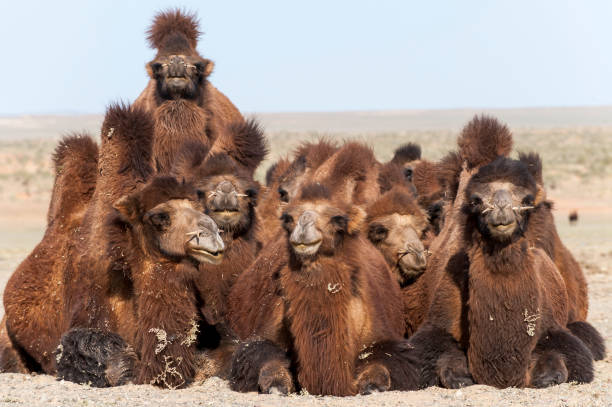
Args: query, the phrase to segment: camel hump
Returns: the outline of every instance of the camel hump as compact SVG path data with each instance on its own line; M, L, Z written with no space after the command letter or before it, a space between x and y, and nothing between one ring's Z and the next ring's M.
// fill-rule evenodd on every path
M513 138L511 133L507 126L494 117L484 115L480 115L473 118L463 129L457 141L461 158L466 161L469 169L488 164L500 156L506 156L510 154L513 143Z
M64 215L69 217L74 213L85 207L93 194L97 177L98 147L91 135L85 132L68 134L61 139L52 156L55 172L55 179L53 187L51 200L47 216L48 224L52 223L54 219Z

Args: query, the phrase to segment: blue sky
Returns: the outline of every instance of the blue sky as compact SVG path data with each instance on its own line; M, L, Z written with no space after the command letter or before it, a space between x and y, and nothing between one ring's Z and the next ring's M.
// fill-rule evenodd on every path
M549 106L612 105L612 1L519 0L505 1L301 1L115 1L4 1L0 3L0 42L2 46L0 115L60 113L100 113L111 100L133 100L146 85L145 63L155 55L146 45L144 33L157 10L179 6L198 13L204 33L199 45L200 53L217 63L211 81L244 112L376 110L383 109L475 108Z

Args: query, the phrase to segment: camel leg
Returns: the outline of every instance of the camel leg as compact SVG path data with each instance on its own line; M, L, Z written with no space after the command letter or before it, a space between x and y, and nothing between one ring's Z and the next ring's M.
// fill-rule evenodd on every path
M5 315L0 323L0 373L30 373L25 364L20 354L9 337L6 325L6 317Z
M356 362L357 382L357 388L360 394L369 394L375 391L379 392L390 390L417 390L419 387L419 380L418 361L412 347L405 341L386 341L374 344L364 350L359 354Z
M294 390L293 379L289 369L290 362L285 352L276 345L270 341L264 340L255 340L241 343L233 357L230 378L230 386L233 390L242 392L257 391L264 393L275 393L288 394Z
M577 321L567 325L567 328L588 347L596 361L601 360L605 357L606 352L604 340L600 334L592 325L585 321Z
M117 334L99 329L75 328L64 334L56 352L57 370L58 378L78 383L87 383L95 387L107 387L125 384L132 379L136 362L136 356L131 347Z
M546 387L568 381L575 381L581 383L591 382L594 376L593 369L593 356L591 352L587 347L580 339L569 332L564 330L550 331L540 339L534 351L534 355L536 362L530 374L531 379L530 387Z
M449 388L460 388L474 384L474 383L468 368L467 358L464 352L459 348L458 344L452 336L443 329L430 325L421 327L409 340L409 344L414 347L413 351L419 358L419 362L421 369L421 380L420 387L425 387L439 385Z

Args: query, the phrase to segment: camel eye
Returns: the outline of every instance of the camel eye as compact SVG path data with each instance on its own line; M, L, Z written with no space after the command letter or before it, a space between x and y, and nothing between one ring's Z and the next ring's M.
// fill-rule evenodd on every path
M336 215L331 218L331 224L335 227L338 232L346 232L348 228L348 219L346 216L342 215Z
M473 206L477 206L482 204L483 202L481 197L477 194L473 194L470 199L470 204Z
M387 238L388 233L388 229L382 225L378 224L372 224L369 229L368 236L369 240L373 242L373 243L377 243L382 241Z
M409 181L412 181L413 175L413 169L411 168L405 168L404 170L404 174L405 178Z
M245 191L245 194L250 198L256 198L257 196L257 191L254 189L250 188Z
M522 201L522 204L526 206L530 206L533 205L534 201L534 199L533 195L529 194L525 196Z
M201 200L205 198L205 194L204 191L198 189L197 192L197 196L198 200Z
M288 193L284 188L280 187L278 189L279 196L280 194L280 199L281 201L286 203L289 202L289 197Z
M293 218L290 214L284 213L283 213L280 218L283 223L285 224L289 224L293 223L294 219Z
M169 226L170 224L170 217L168 213L166 212L159 212L153 214L149 216L149 220L152 225L159 229L163 229Z

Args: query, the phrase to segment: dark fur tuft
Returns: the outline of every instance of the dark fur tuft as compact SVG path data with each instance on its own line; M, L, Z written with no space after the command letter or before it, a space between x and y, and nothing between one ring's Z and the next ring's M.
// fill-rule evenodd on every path
M195 14L178 9L174 10L168 10L158 13L154 18L152 26L147 32L147 39L151 48L161 49L170 45L169 42L176 42L176 37L183 37L191 48L196 49L198 38L202 34L199 29L199 22Z
M511 151L513 143L512 135L507 126L501 123L495 118L484 115L479 116L475 116L463 129L457 141L459 148L459 153L462 159L467 162L469 169L479 167L488 163L500 156L508 156Z
M394 156L391 161L392 162L397 164L402 165L407 162L418 160L421 158L421 147L414 143L408 143L401 146L395 150Z
M606 355L605 343L600 333L591 325L587 322L583 321L577 321L567 325L567 328L587 346L591 352L594 360L602 360Z
M418 390L420 381L419 372L419 362L417 356L413 351L413 347L406 341L383 341L370 346L362 351L360 355L365 355L365 358L359 359L357 369L362 371L368 366L374 364L381 364L389 371L391 382L390 391L399 391Z
M238 163L249 170L254 171L265 158L268 153L267 144L263 129L259 123L254 118L249 120L233 123L229 125L229 132L233 135L234 143L234 148L226 153Z
M107 145L113 145L121 153L121 163L119 171L121 173L129 169L135 176L146 180L153 170L150 165L154 127L154 121L152 115L144 109L130 106L120 102L109 106L102 126L101 139L101 150L105 149Z
M88 384L94 387L106 387L124 384L133 378L133 370L136 359L136 355L120 336L114 333L97 329L75 328L64 334L56 352L57 368L57 378L77 383Z
M266 340L252 340L254 341L244 342L240 344L233 357L229 380L231 389L235 391L246 392L259 390L259 378L260 372L265 363L269 363L272 360L276 360L285 366L289 366L289 362L285 353L278 346L271 342Z
M527 153L519 152L519 161L520 161L527 165L529 171L539 185L543 185L542 165L542 161L540 156L536 153L530 152L532 153Z

